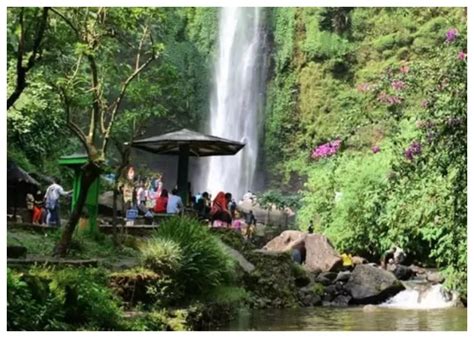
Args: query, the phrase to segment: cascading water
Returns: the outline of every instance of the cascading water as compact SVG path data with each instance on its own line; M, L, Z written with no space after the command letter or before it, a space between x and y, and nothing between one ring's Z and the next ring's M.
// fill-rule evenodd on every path
M379 306L386 307L404 309L435 309L452 307L456 306L456 298L443 288L442 284L430 285L424 285L414 286L405 284L407 289L399 293L387 301Z
M263 110L265 77L264 47L265 45L261 9L257 8L221 8L219 22L219 36L218 55L215 67L214 86L211 98L209 129L208 134L243 142L247 145L235 156L216 156L209 159L206 169L202 170L202 179L196 185L199 191L207 190L214 195L219 191L231 192L236 198L241 197L246 191L254 189L255 169L258 161L259 135Z

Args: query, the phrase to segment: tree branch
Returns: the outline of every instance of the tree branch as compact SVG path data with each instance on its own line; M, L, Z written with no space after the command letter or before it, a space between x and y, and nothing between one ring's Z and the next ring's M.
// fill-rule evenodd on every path
M147 35L148 26L145 26L142 37L140 41L136 58L135 69L138 69L140 64L140 56L144 41Z
M66 24L74 31L77 37L80 37L80 33L78 29L72 24L72 22L61 13L55 9L53 8L51 8L51 11L61 17Z
M115 101L112 105L113 109L111 113L111 117L104 136L104 141L102 147L102 152L104 152L107 146L108 141L110 134L111 129L118 110L125 94L128 86L133 79L148 66L151 62L158 57L154 54L149 58L128 77L122 85L120 93Z
M70 100L64 88L59 88L60 90L60 95L63 100L66 113L66 119L67 125L70 130L74 132L84 146L89 157L91 156L91 153L89 145L86 136L77 124L73 122L72 117L70 111Z
M24 16L24 9L21 8L19 20L20 22L20 36L17 54L17 74L16 85L14 90L7 100L7 110L13 105L27 86L26 75L27 73L39 59L38 55L40 51L41 42L43 38L46 28L49 7L44 7L42 17L35 35L32 53L28 59L27 65L23 67L23 58L25 54L25 39Z
M40 46L46 29L47 23L48 12L50 8L46 7L44 9L43 7L43 12L41 20L35 38L32 53L29 58L26 68L26 71L30 70L34 65L34 64L37 60L37 55L40 51Z
M93 99L93 113L91 116L91 120L88 137L89 137L92 143L94 142L96 129L96 121L99 121L99 116L101 112L100 109L100 101L99 84L97 66L95 59L92 55L87 55L88 60L90 64L91 74L92 85Z

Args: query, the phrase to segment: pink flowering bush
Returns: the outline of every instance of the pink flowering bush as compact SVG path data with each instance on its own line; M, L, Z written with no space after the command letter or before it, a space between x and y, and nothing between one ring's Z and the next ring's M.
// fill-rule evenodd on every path
M459 34L458 30L454 28L451 28L447 31L446 36L446 41L447 43L451 43L451 42L455 41Z
M334 155L340 148L342 141L338 139L321 145L315 148L312 152L311 158L316 159L328 157Z

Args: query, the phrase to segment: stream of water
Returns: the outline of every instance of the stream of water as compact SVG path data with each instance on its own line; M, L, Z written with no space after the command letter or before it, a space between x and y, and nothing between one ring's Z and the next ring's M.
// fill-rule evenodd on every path
M467 309L462 307L456 307L456 296L444 290L441 284L433 285L426 283L404 282L406 289L379 305L375 305L344 307L320 307L287 309L253 310L241 310L235 319L222 330L238 331L242 330L249 331L253 330L262 331L272 330L283 331L301 330L306 331L316 330L322 331L467 331Z
M236 318L220 330L241 331L265 331L269 330L274 331L374 331L467 331L467 308L448 308L424 310L411 310L383 307L376 307L368 311L362 307L335 308L325 307L312 307L314 308L247 310L241 310Z

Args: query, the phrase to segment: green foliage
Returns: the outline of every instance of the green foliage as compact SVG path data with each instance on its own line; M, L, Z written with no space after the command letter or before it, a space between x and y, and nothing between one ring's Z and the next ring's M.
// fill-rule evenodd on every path
M295 30L289 35L282 21L273 20L275 46L272 56L276 66L268 88L265 133L266 161L272 188L301 191L302 199L297 221L303 230L312 219L318 231L326 233L339 249L348 249L372 259L378 259L382 252L395 243L405 248L411 258L442 269L446 277L446 285L465 293L466 287L467 170L466 111L466 63L459 54L466 51L466 15L462 8L357 8L346 11L339 9L299 8L286 17L285 25ZM309 154L313 148L336 138L343 140L341 152L329 159L311 160ZM409 160L403 153L414 143L421 144L422 151ZM451 42L446 42L446 32L451 28L457 29L459 35ZM284 9L274 9L274 17L282 16ZM375 145L381 149L376 154L370 150Z
M182 295L182 291L179 285L170 277L142 267L137 267L113 273L108 276L110 288L126 303L128 307L136 306L137 304L142 305L148 309L158 306L167 306L179 299Z
M60 237L59 231L53 231L42 233L32 231L28 231L21 229L16 229L15 228L7 230L7 245L19 245L23 246L27 248L28 254L35 255L46 256L50 255L53 250L54 246L56 242Z
M96 269L74 269L70 268L62 269L50 269L34 268L25 274L7 270L8 282L8 317L7 321L9 329L14 330L63 330L80 329L99 330L120 329L122 325L122 313L117 300L113 295L111 290L106 287L106 276L103 271Z
M246 240L240 232L237 232L233 229L225 228L212 228L210 229L213 235L214 235L218 238L224 243L232 248L233 248L241 253L244 253L248 251L255 250L256 248L250 241Z
M187 312L184 310L169 311L162 309L160 310L150 311L143 315L138 316L132 320L128 324L126 329L133 331L185 331L189 330L186 322L187 316Z
M330 163L320 163L309 171L308 180L302 203L304 206L298 215L298 222L303 231L309 222L313 220L317 231L325 232L333 241L334 245L340 250L350 247L353 251L361 254L375 256L381 251L380 234L383 229L377 228L376 219L384 205L383 197L388 181L389 165L391 157L389 150L382 146L383 152L375 154L357 155L344 154L334 160L325 160Z
M97 232L91 234L87 232L79 232L75 237L72 244L69 255L70 258L107 258L106 263L110 263L120 259L134 257L138 256L138 250L127 247L116 247L113 243L111 236L105 235L101 233ZM43 232L31 231L23 229L12 228L7 230L7 245L21 245L26 247L29 254L39 256L50 256L53 250L55 244L61 236L60 231L50 230Z
M227 304L231 305L235 308L242 304L249 299L249 295L245 289L241 287L229 286L219 286L212 290L206 297L207 302L221 304Z
M177 271L181 268L182 256L182 250L178 244L170 240L157 237L153 237L144 244L140 250L141 252L141 258L144 265L145 266L159 273L163 273L168 275Z
M313 288L313 292L317 295L321 296L322 297L324 293L325 288L323 284L319 283L314 283Z
M229 281L232 276L233 266L232 261L221 247L219 242L210 232L208 228L204 226L196 219L185 217L173 217L160 224L155 236L160 239L175 242L179 247L182 254L181 265L174 275L176 282L183 287L186 296L190 297L194 295L198 295L212 288L225 283Z
M298 195L287 195L275 190L268 190L258 196L258 201L261 206L268 209L274 206L278 209L281 210L288 208L296 209L300 207L300 199Z
M62 322L64 314L64 312L59 301L49 293L44 291L44 286L35 280L30 279L31 287L23 273L16 272L8 268L7 271L7 330L61 330L66 329L66 324Z

